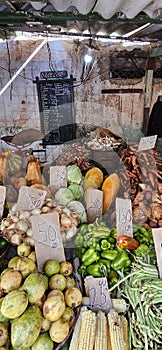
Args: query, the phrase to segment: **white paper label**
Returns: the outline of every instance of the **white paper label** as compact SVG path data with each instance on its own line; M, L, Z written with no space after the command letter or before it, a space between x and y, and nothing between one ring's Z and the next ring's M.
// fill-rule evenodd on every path
M32 218L31 216L33 237L35 242L35 248L37 259L38 271L42 271L45 262L50 259L57 260L58 262L65 261L65 257L62 239L60 232L59 215L57 212L54 212L49 214L33 215Z
M88 284L89 293L90 301L90 306L94 311L98 311L101 310L107 313L108 312L112 309L112 303L111 299L110 294L108 291L108 282L106 277L103 277L95 278L91 276L88 276L88 280L86 277Z
M155 146L157 138L157 135L151 135L153 136L143 137L141 138L138 146L138 150L142 150L140 151L146 150L153 149Z
M87 192L86 206L88 222L93 222L97 219L95 218L99 218L102 216L103 198L103 192L99 190L95 189L88 189Z
M17 204L18 209L22 210L26 210L30 211L36 208L41 208L44 203L44 202L47 192L42 190L26 186L21 186L19 193Z
M152 231L154 242L155 248L157 259L157 263L159 271L159 275L162 280L162 228L153 228Z
M116 220L117 236L125 235L133 237L133 233L132 216L132 207L131 200L129 199L116 198Z
M66 187L67 187L67 182L66 171L66 167L64 166L51 166L50 169L50 186L54 187L53 188L53 191L56 192L59 188Z
M6 196L6 187L4 186L0 186L0 218L2 218L4 209L4 205Z

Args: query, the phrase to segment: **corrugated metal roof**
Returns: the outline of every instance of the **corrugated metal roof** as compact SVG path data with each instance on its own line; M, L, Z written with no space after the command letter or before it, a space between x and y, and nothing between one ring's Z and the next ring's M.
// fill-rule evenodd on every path
M148 1L150 0L86 0L41 0L30 1L8 0L0 0L0 34L1 38L7 31L7 34L13 31L48 32L52 34L59 33L68 33L74 30L81 34L87 30L91 35L97 35L102 32L104 36L108 37L114 34L118 37L128 37L132 40L151 41L162 40L162 0Z
M49 2L54 6L57 11L62 12L66 11L72 6L76 8L79 12L85 15L91 12L96 12L101 15L105 19L109 19L117 13L122 13L128 18L133 18L139 14L142 11L148 15L149 17L153 17L155 11L162 8L162 0L157 0L153 1L147 0L114 0L87 0L83 1L77 0L50 0ZM37 4L30 2L35 6Z

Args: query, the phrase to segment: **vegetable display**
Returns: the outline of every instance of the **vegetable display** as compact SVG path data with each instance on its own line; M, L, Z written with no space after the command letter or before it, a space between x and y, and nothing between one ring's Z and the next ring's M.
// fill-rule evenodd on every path
M148 262L149 257L145 257L145 262L142 258L137 258L132 264L131 273L124 277L124 273L120 272L121 279L118 283L118 290L121 296L125 298L129 302L130 308L129 306L128 312L130 339L130 346L131 350L139 349L144 350L157 349L161 349L162 339L162 317L161 313L162 303L162 280L159 279L158 271L156 266Z

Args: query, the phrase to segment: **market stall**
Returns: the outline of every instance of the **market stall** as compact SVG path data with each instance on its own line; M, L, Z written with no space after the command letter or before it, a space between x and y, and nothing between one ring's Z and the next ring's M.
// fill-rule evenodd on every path
M138 349L160 349L162 341L161 334L161 273L162 210L161 202L162 188L161 161L155 149L156 138L144 137L137 143L128 146L121 138L104 128L95 128L81 138L66 144L61 155L51 163L40 168L39 158L26 154L26 166L22 169L24 155L14 150L5 152L1 157L4 164L4 170L1 176L1 257L0 326L1 331L0 342L2 349L75 349L133 350Z

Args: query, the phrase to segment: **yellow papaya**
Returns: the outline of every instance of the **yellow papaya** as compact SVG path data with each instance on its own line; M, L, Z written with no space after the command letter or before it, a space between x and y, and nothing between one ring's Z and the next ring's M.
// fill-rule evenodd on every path
M108 210L112 203L115 199L120 186L120 180L117 174L115 173L111 174L104 180L104 181L102 185L103 197L103 213L107 210Z

